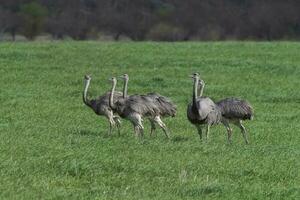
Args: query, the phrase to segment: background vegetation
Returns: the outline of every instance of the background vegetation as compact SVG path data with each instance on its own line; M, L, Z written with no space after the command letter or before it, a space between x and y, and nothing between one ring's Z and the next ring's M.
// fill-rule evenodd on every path
M189 40L281 40L298 40L300 37L300 1L296 0L183 0L0 0L0 41L3 35L10 35L12 40L16 40L16 35L24 35L28 39L33 40L37 35L46 34L50 35L52 39L58 39L71 38L76 40L95 39L111 39L118 40L124 38L135 40L162 40L166 41Z
M180 43L135 43L54 42L50 43L2 43L0 47L0 101L1 105L0 114L0 199L243 199L298 199L300 195L300 139L299 135L300 107L300 67L300 44L291 42L257 43L252 42ZM90 93L94 97L103 93L110 88L107 78L127 72L130 76L129 94L155 91L170 97L178 106L178 115L174 118L165 120L172 133L172 139L168 142L161 131L157 131L157 137L149 138L149 124L145 121L146 135L144 142L139 142L135 139L130 123L123 120L122 135L107 136L108 125L106 120L97 116L83 104L81 96L83 85L83 75L90 72L93 76ZM234 128L233 145L226 144L226 130L221 126L212 128L210 142L200 142L195 129L186 119L186 104L191 101L192 81L187 75L195 71L199 72L207 83L205 94L216 100L230 96L235 96L248 99L255 109L255 120L245 124L250 134L250 145L245 145L239 130Z

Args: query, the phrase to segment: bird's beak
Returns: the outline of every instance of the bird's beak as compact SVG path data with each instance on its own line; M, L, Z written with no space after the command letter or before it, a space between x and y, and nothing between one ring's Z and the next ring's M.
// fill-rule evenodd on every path
M187 76L190 78L194 78L194 76L192 75Z
M124 79L124 77L123 76L119 76L116 78L120 79Z
M83 77L85 77L85 79L90 79L91 77L92 76L87 74Z

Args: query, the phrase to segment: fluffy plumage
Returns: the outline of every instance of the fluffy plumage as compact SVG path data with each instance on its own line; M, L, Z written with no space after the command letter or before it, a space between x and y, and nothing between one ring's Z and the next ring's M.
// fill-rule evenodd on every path
M226 128L228 136L228 141L231 143L232 130L230 126L230 122L238 127L239 127L244 138L246 144L250 143L248 142L248 136L245 128L242 123L243 120L248 120L246 119L252 120L254 112L252 107L248 101L236 98L225 98L225 99L219 101L217 104L221 111L222 115L222 122L223 124Z
M104 116L108 119L110 126L109 133L111 133L112 127L116 123L119 129L120 123L120 121L118 117L114 115L114 113L112 109L110 108L109 103L110 92L106 92L106 93L100 96L95 99L89 99L87 95L88 89L90 84L91 78L89 75L85 75L84 77L85 83L83 94L83 102L94 111L97 115ZM116 102L121 96L122 98L122 93L117 91L114 93L115 99Z
M160 128L164 131L165 135L169 138L169 134L166 126L162 120L161 121L161 117L167 117L172 116L173 118L176 114L176 105L169 100L168 98L161 95L157 93L149 93L145 95L133 95L127 96L128 85L129 77L126 73L120 78L124 79L123 96L124 100L120 100L117 104L121 103L124 107L126 102L122 102L126 99L128 108L130 108L131 112L134 111L144 117L148 118L151 124L151 129L150 134L152 135L154 130L156 129L155 123L156 124L158 124ZM128 112L126 109L123 110ZM121 105L118 107L122 107Z
M159 111L155 104L151 101L153 100L147 98L147 97L140 95L132 95L125 98L120 98L116 101L115 102L115 109L114 109L122 118L126 118L127 117L132 113L136 113L144 117L154 117L158 115Z
M198 97L196 100L196 104L191 103L188 105L187 114L188 120L193 124L200 124L200 125L204 124L208 124L212 125L217 124L220 122L221 118L221 113L217 105L208 97Z
M189 105L188 103L187 112L187 117L189 121L197 127L199 136L201 140L202 136L202 125L206 125L206 137L208 140L210 126L217 124L220 122L222 117L221 112L217 105L208 97L202 97L203 90L204 86L204 82L202 80L200 91L198 91L199 79L199 74L196 73L191 76L194 80L193 93L193 97L192 101ZM197 96L199 92L200 96Z
M157 106L159 110L159 115L163 117L170 117L168 116L174 117L176 116L177 108L175 104L168 98L157 93L149 93L145 96L152 98Z
M235 125L240 128L242 134L247 145L249 143L247 133L245 128L242 123L243 119L244 120L250 119L249 120L253 119L253 114L254 112L252 107L248 101L233 97L231 98L226 98L214 104L214 102L204 97L201 97L203 93L203 89L205 84L203 80L199 81L197 91L196 88L196 82L194 88L194 94L197 93L201 94L197 98L197 94L193 96L196 97L196 103L191 104L188 106L188 110L193 110L192 107L195 106L194 111L198 110L197 114L190 113L190 121L197 126L199 132L201 133L201 127L199 127L199 124L216 124L220 122L225 126L227 131L228 137L228 141L231 143L232 130L230 126L230 123ZM200 75L194 74L193 78L196 78ZM214 110L210 115L209 110ZM200 120L205 119L206 120Z
M153 103L152 99L144 95L132 95L127 97L127 94L123 95L123 97L118 99L114 104L114 92L117 82L116 78L112 78L112 87L109 102L110 107L116 112L123 118L125 118L131 121L134 127L134 129L136 136L141 136L142 138L144 134L143 132L144 128L142 122L144 117L147 117L152 119L156 119L159 113L157 106Z
M253 119L253 109L249 102L248 102L244 100L232 97L233 98L226 98L217 102L216 104L218 105L221 111L223 117L224 117L230 120L238 119L241 120L245 120L249 119L249 120Z

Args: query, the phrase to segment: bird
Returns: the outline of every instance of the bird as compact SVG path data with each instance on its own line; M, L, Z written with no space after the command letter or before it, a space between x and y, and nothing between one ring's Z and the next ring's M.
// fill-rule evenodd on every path
M202 80L199 82L200 77L198 73L194 73L194 74L190 76L190 77L194 79L193 91L193 95L192 102L188 104L187 109L187 117L190 122L194 125L196 126L200 139L202 139L202 130L203 126L206 126L206 141L207 139L208 141L210 128L212 125L219 124L221 121L222 116L219 107L208 97L204 97L202 96L204 88L204 81ZM199 92L199 97L198 95Z
M109 104L109 100L110 92L106 92L106 93L100 96L95 99L89 99L87 95L87 94L91 79L91 75L85 75L84 78L84 83L83 100L84 104L91 108L97 115L104 116L107 118L110 126L109 131L108 133L111 134L112 132L112 128L116 125L118 129L118 133L120 136L120 128L121 122L119 116L116 116L113 111L110 107ZM115 92L114 93L115 99L121 98L122 94L122 93L117 91Z
M226 98L221 100L216 103L221 111L222 115L222 119L221 121L222 123L225 127L227 131L228 137L228 142L230 143L232 142L231 138L232 134L232 130L229 124L233 124L240 128L242 134L246 144L249 144L249 142L246 130L243 124L241 123L245 120L252 120L254 115L254 111L252 107L248 101L234 97L229 97L231 98Z
M152 102L150 98L143 95L134 95L126 96L128 95L123 93L123 98L120 98L115 101L114 100L114 94L115 88L117 84L117 79L114 77L111 78L112 86L109 101L109 105L111 108L113 110L122 118L128 119L133 124L136 137L143 138L144 136L144 127L142 123L143 122L143 118L151 118L154 120L159 120L159 111L156 105Z
M170 138L169 132L166 125L165 124L161 119L161 117L167 117L172 116L170 117L175 117L177 109L175 104L168 98L157 93L152 92L145 95L140 95L144 98L156 105L156 106L158 110L158 116L154 116L156 117L154 118L151 117L147 119L150 121L151 127L150 135L152 135L156 128L155 124L158 124L165 134L166 138ZM127 74L123 74L123 75L119 77L124 80L123 93L123 98L127 98L129 75ZM135 96L134 94L131 98Z
M231 138L232 134L232 130L229 124L231 123L235 125L240 128L246 144L249 144L249 142L246 130L242 123L243 120L252 120L254 115L254 112L252 107L248 101L247 100L243 100L235 97L229 97L216 102L216 104L222 115L221 122L225 127L227 131L227 139L229 143L233 143ZM205 84L203 80L199 79L198 89L198 93L200 97L202 96L204 87Z

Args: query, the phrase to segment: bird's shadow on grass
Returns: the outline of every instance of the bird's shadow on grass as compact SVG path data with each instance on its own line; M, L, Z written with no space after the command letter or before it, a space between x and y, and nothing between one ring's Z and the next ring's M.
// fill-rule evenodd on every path
M108 133L101 131L95 131L84 129L80 129L82 130L73 130L72 132L74 135L87 136L101 137L105 138L109 137Z
M129 136L121 132L120 136L116 133L112 133L112 135L109 135L108 132L104 131L96 131L85 129L81 129L79 130L71 130L72 134L81 136L90 137L100 137L104 139L115 137L124 138L122 137L127 137ZM180 136L174 136L170 139L164 138L165 142L166 141L177 143L181 143L186 142L190 139L188 137ZM156 135L148 138L144 138L141 140L138 139L138 140L141 144L145 144L149 143L149 140L161 140L161 138Z
M178 143L183 142L185 142L189 140L189 138L187 137L179 136L175 136L173 137L172 137L171 141L174 142Z
M73 129L72 134L86 137L99 137L105 139L111 138L113 137L117 137L121 138L127 136L123 134L118 135L120 134L113 132L110 136L107 131L95 131L84 129L80 129L82 130L74 130Z

